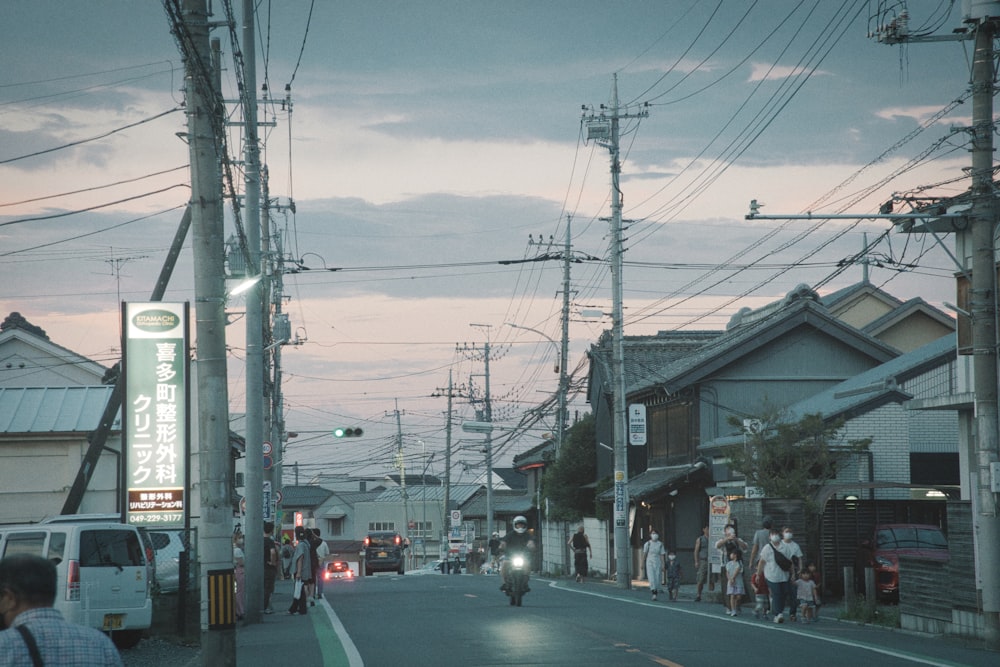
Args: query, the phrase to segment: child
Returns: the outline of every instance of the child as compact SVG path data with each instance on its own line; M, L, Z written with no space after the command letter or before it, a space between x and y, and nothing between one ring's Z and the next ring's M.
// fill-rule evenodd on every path
M676 559L676 553L672 549L668 551L668 557L666 572L667 580L667 584L669 599L675 601L678 599L679 587L682 574L681 564Z
M743 569L741 561L742 552L736 548L729 553L729 560L726 565L727 585L727 594L729 595L730 603L727 614L736 617L740 612L741 599L744 593L743 580L742 575Z
M770 608L769 591L765 577L761 574L756 572L751 577L751 585L754 591L755 601L755 606L754 613L756 618L761 619L767 619Z
M796 596L798 600L802 622L807 623L813 619L818 595L815 583L811 578L811 574L809 570L803 570L800 574L799 578L796 582Z
M813 615L813 622L818 622L819 618L819 612L822 605L822 587L821 578L816 563L810 560L806 565L806 570L810 572L811 580L814 582L816 591L815 608Z

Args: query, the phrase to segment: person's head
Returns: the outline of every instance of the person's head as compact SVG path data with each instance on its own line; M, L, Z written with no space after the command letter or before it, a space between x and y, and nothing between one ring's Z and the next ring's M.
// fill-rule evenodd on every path
M18 554L3 559L0 563L0 630L11 626L14 620L21 612L34 608L52 606L56 597L57 575L54 563L39 556L24 554Z
M306 529L302 526L296 526L295 531L295 536L296 540L301 541L305 539L306 535Z
M319 528L313 528L312 531L313 535L315 535L317 537L321 537L321 533Z
M791 528L785 525L782 530L782 536L784 540L788 541L792 540L793 536L793 532Z
M708 525L704 525L702 530L703 534L703 535L708 536L709 534L710 528Z
M283 544L290 544L291 540L290 540L289 536L285 535L282 539Z
M725 537L728 539L736 537L736 526L731 523L726 525L724 532Z
M273 534L274 528L274 523L270 521L266 521L263 525L263 530L265 535L269 535Z
M237 531L233 533L232 540L234 546L242 547L244 544L244 537L243 532Z
M780 533L777 529L773 528L769 530L769 538L772 543L776 543L780 542L782 538Z
M741 554L739 550L735 549L731 551L729 555L729 559L733 561L737 561L741 559Z
M527 531L527 519L523 516L519 515L514 518L513 523L513 527L515 532L522 534Z
M673 550L669 550L667 556L669 560L675 560L676 558L676 554Z
M583 525L579 525L577 531L579 534L583 534L585 531L584 532L584 527Z
M806 581L809 581L811 577L812 573L807 569L802 571L799 574L800 578Z
M815 562L813 561L809 561L806 565L805 569L811 573L815 573L817 570L817 566Z
M499 537L499 533L496 531L495 530L492 534L493 539L494 538L498 538Z
M762 519L762 528L770 530L773 526L773 520L771 516L765 515Z
M650 540L654 542L660 541L659 540L659 534L654 531L650 533Z

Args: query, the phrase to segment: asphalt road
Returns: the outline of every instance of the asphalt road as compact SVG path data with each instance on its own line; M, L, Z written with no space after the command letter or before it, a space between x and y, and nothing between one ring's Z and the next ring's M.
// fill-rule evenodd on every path
M945 639L855 625L828 618L811 625L779 625L754 619L751 612L734 619L725 615L719 605L709 603L650 601L646 590L623 591L609 584L533 579L523 607L510 607L496 577L430 574L422 576L386 574L328 586L327 598L366 665L662 665L683 667L805 665L812 667L877 664L881 667L924 665L966 665L995 667L1000 661L997 655Z

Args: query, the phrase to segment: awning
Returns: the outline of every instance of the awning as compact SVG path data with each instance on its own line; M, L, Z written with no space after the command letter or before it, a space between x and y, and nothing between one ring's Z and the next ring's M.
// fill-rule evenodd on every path
M345 512L333 509L329 511L323 515L323 518L330 519L338 519L343 518L347 515Z
M649 469L628 481L628 493L631 500L638 501L645 500L651 497L663 494L687 481L688 477L692 474L707 467L703 461L692 464ZM614 489L613 487L599 494L598 500L609 502L614 501Z

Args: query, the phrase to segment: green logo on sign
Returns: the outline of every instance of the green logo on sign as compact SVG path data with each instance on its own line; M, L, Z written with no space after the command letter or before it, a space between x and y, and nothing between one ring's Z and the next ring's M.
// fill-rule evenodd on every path
M180 318L178 314L166 310L158 309L144 311L135 315L132 322L135 327L143 331L153 333L167 331L177 327L180 322Z

